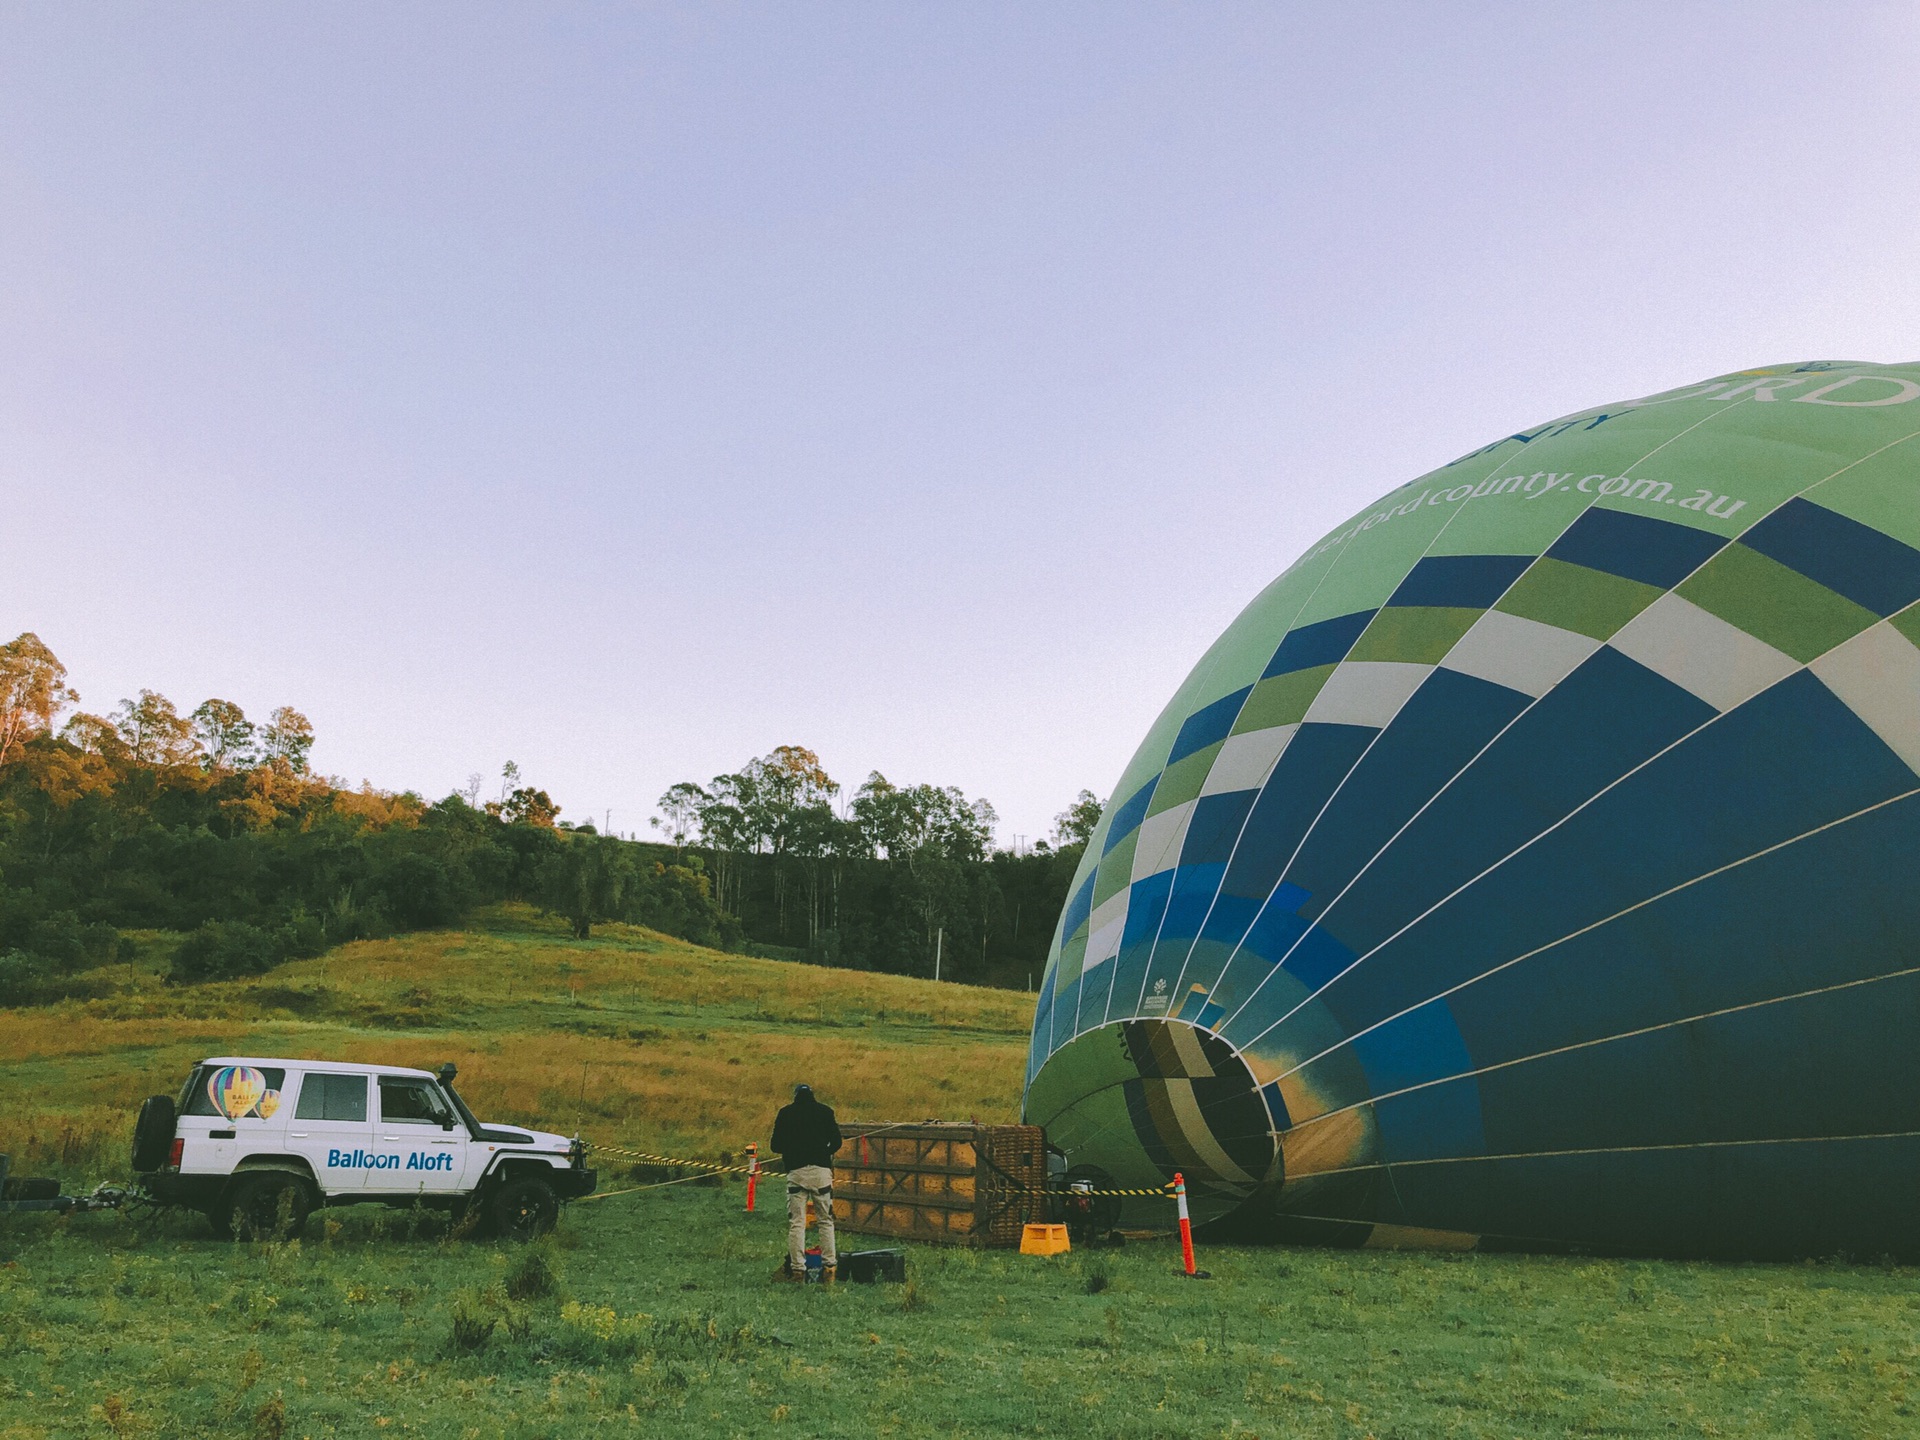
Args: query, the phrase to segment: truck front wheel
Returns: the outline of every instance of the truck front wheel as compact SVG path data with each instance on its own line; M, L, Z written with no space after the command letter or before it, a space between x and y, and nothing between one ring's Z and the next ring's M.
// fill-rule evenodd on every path
M544 1180L529 1178L509 1181L494 1196L489 1207L498 1235L517 1242L530 1241L552 1229L557 1217L558 1204L554 1191Z

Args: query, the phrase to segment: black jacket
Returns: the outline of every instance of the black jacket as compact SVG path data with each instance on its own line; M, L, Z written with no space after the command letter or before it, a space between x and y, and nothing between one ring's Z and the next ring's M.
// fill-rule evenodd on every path
M770 1148L779 1155L788 1170L806 1166L831 1166L833 1154L840 1148L842 1140L833 1109L808 1096L790 1103L777 1113Z

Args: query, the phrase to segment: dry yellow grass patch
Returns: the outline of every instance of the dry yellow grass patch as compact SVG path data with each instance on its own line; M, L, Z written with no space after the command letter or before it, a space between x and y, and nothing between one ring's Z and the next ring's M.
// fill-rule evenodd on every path
M1007 1042L863 1043L858 1031L783 1035L715 1028L702 1033L636 1043L551 1033L532 1046L515 1036L473 1043L473 1036L356 1038L334 1053L351 1060L432 1066L449 1059L460 1065L462 1093L484 1115L643 1148L672 1144L691 1154L737 1151L749 1140L766 1141L774 1110L788 1099L792 1084L805 1079L846 1119L965 1118L1000 1121L1014 1119L1024 1046Z
M361 994L397 995L429 983L435 1000L495 1004L544 998L617 1006L643 1000L651 1005L694 1010L717 1007L739 1016L787 1024L839 1019L849 1014L956 1029L997 1031L1024 1036L1031 1021L1033 997L1018 992L924 981L905 977L800 965L709 950L632 926L603 926L589 942L560 941L541 935L453 932L354 944L321 959L282 967L273 977L282 986L352 971L354 989Z

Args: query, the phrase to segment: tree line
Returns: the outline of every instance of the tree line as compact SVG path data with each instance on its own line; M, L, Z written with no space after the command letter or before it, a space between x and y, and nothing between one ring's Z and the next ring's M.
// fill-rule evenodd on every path
M654 824L679 854L692 855L713 878L716 896L752 940L825 964L931 975L938 959L942 976L989 984L1024 987L1039 974L1074 871L1101 811L1097 798L1085 790L1055 820L1054 834L1024 854L994 847L995 810L986 799L969 800L958 788L925 784L897 785L876 770L848 795L810 749L783 746L705 784L681 781L662 794Z
M457 924L480 904L526 899L568 916L584 934L584 917L630 920L707 944L726 944L740 929L715 903L697 863L565 828L553 800L507 767L500 797L482 805L475 790L430 803L415 793L356 788L310 773L313 727L298 711L284 706L258 727L231 701L212 699L184 714L164 696L146 690L104 715L82 711L63 664L30 632L0 647L0 1003L22 1003L86 991L88 971L133 951L132 931L185 932L170 961L175 977L187 981L258 972L354 939Z
M355 939L458 924L481 904L526 900L565 918L576 937L609 920L637 923L704 944L825 963L929 974L938 949L944 975L977 983L1022 984L1038 970L1097 804L1086 792L1060 818L1053 842L1023 856L993 849L993 807L946 786L895 786L876 773L846 797L809 750L789 745L705 784L676 784L661 798L658 842L623 841L561 820L561 807L507 764L496 798L482 802L479 778L438 802L313 775L314 729L299 711L283 706L257 725L234 702L210 698L187 713L149 689L102 715L81 710L63 664L30 632L0 647L0 1005L87 992L91 970L133 952L140 932L179 932L171 973L183 982L251 973Z

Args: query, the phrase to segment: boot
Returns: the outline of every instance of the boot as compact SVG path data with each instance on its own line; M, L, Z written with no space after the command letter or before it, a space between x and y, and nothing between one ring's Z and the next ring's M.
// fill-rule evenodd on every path
M837 1265L825 1265L822 1270L822 1284L826 1286L834 1286L837 1282Z
M790 1259L784 1257L771 1277L775 1283L786 1283L795 1284L804 1283L804 1273L797 1273L791 1268Z

